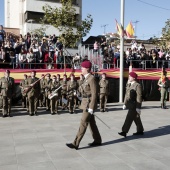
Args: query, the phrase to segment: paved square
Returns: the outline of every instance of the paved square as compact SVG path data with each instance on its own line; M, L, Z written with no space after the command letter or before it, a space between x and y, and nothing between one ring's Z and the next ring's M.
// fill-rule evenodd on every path
M103 140L103 145L99 147L88 147L87 144L93 141L89 128L79 146L79 150L68 149L65 144L73 141L78 130L81 116L81 111L77 110L77 114L70 114L60 110L60 115L51 115L47 112L40 109L38 111L39 116L30 117L24 110L13 106L12 113L13 117L5 118L0 117L0 170L82 170L169 170L170 162L170 109L160 109L160 102L143 102L142 114L141 117L145 131L144 136L135 136L131 135L137 130L135 124L133 123L126 139L118 135L124 122L128 110L122 110L122 104L118 103L112 103L108 104L108 108L109 112L102 113L96 112L97 116L101 118L110 128L108 128L96 118L96 121Z

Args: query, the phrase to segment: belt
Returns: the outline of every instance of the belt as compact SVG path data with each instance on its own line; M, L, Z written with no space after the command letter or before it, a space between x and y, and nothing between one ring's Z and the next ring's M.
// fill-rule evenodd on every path
M82 95L83 98L87 98L91 97L91 95Z

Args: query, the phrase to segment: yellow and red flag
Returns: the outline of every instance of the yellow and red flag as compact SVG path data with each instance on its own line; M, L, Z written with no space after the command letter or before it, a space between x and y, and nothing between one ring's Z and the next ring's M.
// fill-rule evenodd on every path
M135 34L134 29L132 23L131 22L127 25L126 29L126 33L127 37L131 38L134 37L134 32Z

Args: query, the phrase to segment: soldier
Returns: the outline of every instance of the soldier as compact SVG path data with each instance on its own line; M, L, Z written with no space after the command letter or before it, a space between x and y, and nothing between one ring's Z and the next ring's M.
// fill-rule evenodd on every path
M62 101L61 94L61 90L60 88L60 93L57 95L59 95L58 98L58 105L62 106ZM61 83L60 74L57 74L56 77L57 81L61 86Z
M168 89L170 84L169 83L169 79L165 76L167 76L167 72L165 71L163 71L161 75L161 77L158 82L158 86L160 87L159 90L160 88L161 98L161 108L163 109L167 109L166 104L167 99L168 95Z
M58 100L60 96L61 90L60 89L56 92L54 92L58 95L52 98L50 103L51 105L51 115L58 114ZM58 81L57 83L56 77L54 74L52 77L51 89L51 93L53 93L56 89L60 87L60 83Z
M62 110L63 110L67 107L67 103L62 102L65 101L66 97L67 99L67 76L65 73L63 76L63 81L61 82L62 88L61 92L62 104Z
M99 82L100 94L100 110L101 112L105 112L106 108L107 99L109 94L109 82L110 81L106 80L106 73L104 73L102 74L102 78Z
M82 102L80 108L81 109L83 109L83 112L79 129L75 139L73 143L67 143L66 145L70 148L75 149L77 150L82 139L86 131L88 124L90 125L90 129L94 140L92 143L89 143L89 146L97 146L101 145L102 140L96 124L94 114L93 114L95 109L97 108L97 85L94 76L90 74L90 72L92 65L90 61L87 60L81 63L81 69L83 76L84 74L85 79L82 85L81 84L82 90Z
M20 85L22 97L22 106L23 108L27 108L28 111L28 104L27 93L24 93L24 90L27 86L27 76L28 75L24 74L24 79L20 81Z
M39 80L36 76L35 78L36 74L36 71L32 71L31 73L31 77L27 78L27 85L30 86L30 89L27 94L28 94L29 110L29 114L30 116L37 115L38 99L39 99L40 89L40 84L38 80Z
M127 108L128 110L128 111L124 124L122 128L122 132L118 133L120 135L125 137L129 130L133 121L134 121L137 127L137 132L132 134L135 135L142 135L144 134L144 130L140 117L141 112L142 98L142 92L141 85L136 81L137 77L137 74L134 72L130 72L129 75L129 82L126 88L126 92L124 102L123 109Z
M44 107L45 105L45 86L46 82L44 74L41 75L42 79L40 81L40 90L41 88L39 99L39 105L40 107Z
M0 93L2 97L3 111L2 110L3 114L3 117L12 116L10 115L11 111L11 102L12 98L15 94L15 90L14 92L15 89L14 78L10 77L10 71L8 70L6 70L4 74L4 78L3 76L0 80L0 87L1 93Z
M78 97L80 97L81 98L82 97L81 90L79 90L79 87L83 84L84 80L84 75L82 74L80 74L80 79L78 81L78 87L77 91L78 95L77 93ZM81 104L81 100L78 98L78 106L82 105Z
M75 82L75 78L74 74L71 74L70 79L70 80L67 85L67 94L68 102L69 112L70 114L74 113L74 112L76 108L77 96L76 97L77 91L76 93L78 85L76 81Z
M49 100L48 96L50 93L51 83L52 81L50 77L52 76L49 74L47 74L46 77L47 77L45 83L45 97L46 107L46 111L50 111L50 98Z

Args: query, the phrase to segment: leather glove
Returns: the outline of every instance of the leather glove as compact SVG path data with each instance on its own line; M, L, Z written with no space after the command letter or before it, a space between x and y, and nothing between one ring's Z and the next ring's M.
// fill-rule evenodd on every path
M140 116L141 112L141 109L137 108L136 109L137 112Z
M162 87L161 83L159 86Z
M89 107L88 112L89 113L92 115L93 113L93 109L90 109Z
M126 109L126 105L123 105L122 109L123 108L124 111Z

